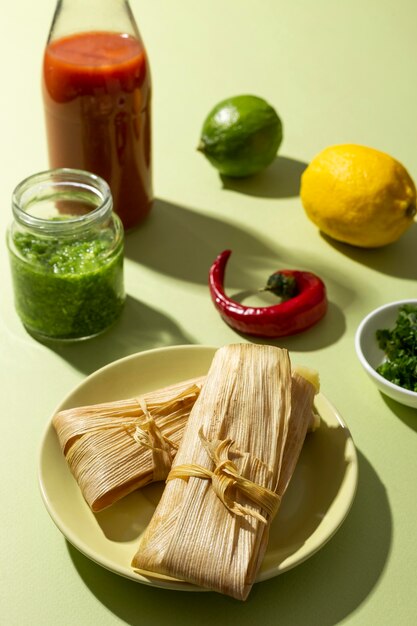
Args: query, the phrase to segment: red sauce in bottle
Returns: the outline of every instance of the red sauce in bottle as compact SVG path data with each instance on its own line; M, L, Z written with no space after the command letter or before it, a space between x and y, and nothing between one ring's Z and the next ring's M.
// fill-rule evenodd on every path
M69 167L87 170L104 178L110 186L116 211L127 229L139 224L150 211L152 200L151 152L151 126L150 111L151 89L150 73L144 48L140 41L129 35L110 32L83 32L51 41L45 49L43 71L43 92L50 163L51 168Z

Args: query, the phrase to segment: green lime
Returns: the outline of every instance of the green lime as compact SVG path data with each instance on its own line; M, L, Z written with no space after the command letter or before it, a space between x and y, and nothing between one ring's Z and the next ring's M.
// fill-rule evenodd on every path
M210 112L204 122L201 134L201 139L198 148L221 174L232 177L246 177L259 172L268 166L275 158L283 137L282 123L274 108L261 98L251 95L242 95L232 97L218 103Z

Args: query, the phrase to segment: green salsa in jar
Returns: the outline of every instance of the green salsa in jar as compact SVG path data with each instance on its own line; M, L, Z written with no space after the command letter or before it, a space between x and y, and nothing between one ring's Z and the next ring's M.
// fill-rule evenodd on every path
M13 282L16 310L28 332L39 339L76 340L92 337L103 332L120 316L125 300L123 273L123 262L124 252L123 229L119 218L113 213L110 190L103 180L89 173L76 170L61 169L37 174L22 182L13 193L13 211L15 219L8 232L8 244Z

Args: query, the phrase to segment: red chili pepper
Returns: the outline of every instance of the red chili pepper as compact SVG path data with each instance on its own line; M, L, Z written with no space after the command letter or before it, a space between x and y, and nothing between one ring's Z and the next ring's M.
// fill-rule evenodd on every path
M210 269L209 278L210 293L215 306L226 323L239 332L260 337L280 337L295 334L303 331L315 324L325 315L327 308L326 288L322 280L311 272L285 269L275 273L271 278L279 274L285 277L294 279L296 283L296 295L275 305L262 307L245 306L225 295L224 280L226 264L231 254L231 250L225 250L216 259Z

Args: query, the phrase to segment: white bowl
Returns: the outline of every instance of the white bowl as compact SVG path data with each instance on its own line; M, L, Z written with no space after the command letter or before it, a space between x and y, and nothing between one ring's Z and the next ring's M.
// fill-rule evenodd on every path
M390 329L394 326L398 316L398 311L401 306L405 304L411 304L417 306L417 299L411 299L393 302L382 306L369 313L362 321L358 327L355 337L355 346L357 355L364 369L380 391L384 394L398 402L417 409L417 392L410 391L392 383L376 372L375 368L381 364L384 359L384 353L378 346L376 338L376 331L382 329Z

